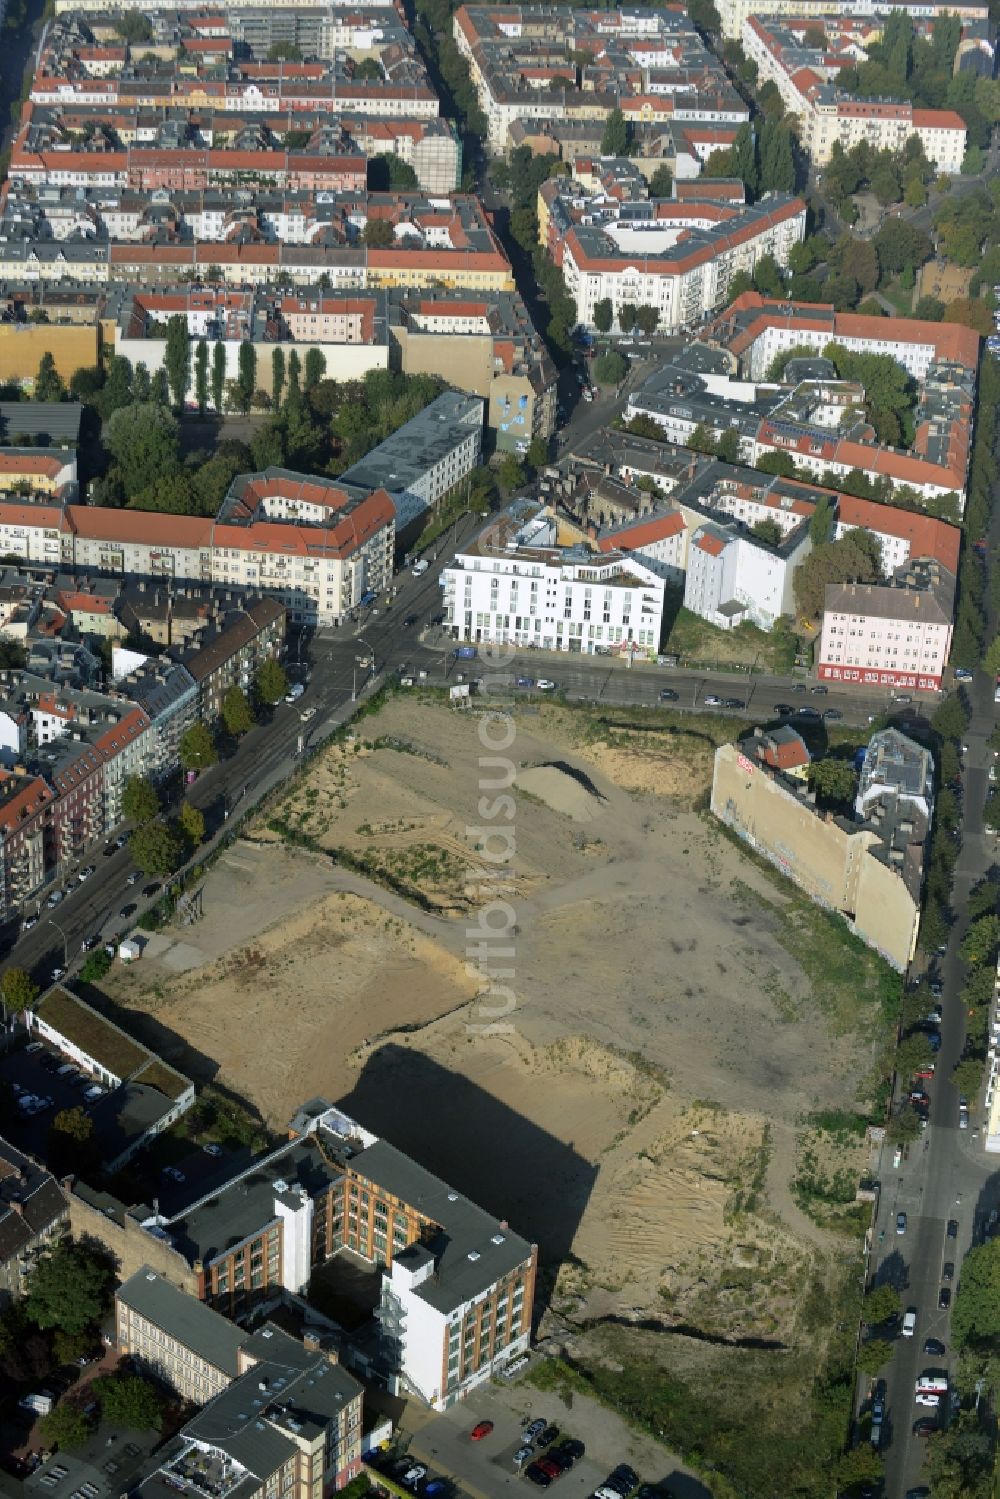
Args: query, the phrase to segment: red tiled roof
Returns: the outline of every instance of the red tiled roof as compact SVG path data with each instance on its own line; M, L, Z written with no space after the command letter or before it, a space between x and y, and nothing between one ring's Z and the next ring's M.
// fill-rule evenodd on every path
M841 493L838 498L838 519L844 526L857 527L907 540L910 557L933 557L954 574L958 571L960 532L958 528L933 517Z
M636 521L633 525L616 529L613 535L597 539L597 548L603 552L610 552L620 549L633 551L679 534L686 528L680 511L656 518Z

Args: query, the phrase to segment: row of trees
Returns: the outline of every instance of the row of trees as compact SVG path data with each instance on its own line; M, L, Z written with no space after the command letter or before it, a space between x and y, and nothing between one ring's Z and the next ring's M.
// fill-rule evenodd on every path
M748 121L741 125L732 146L713 152L704 166L703 175L713 178L736 178L744 183L750 201L770 191L790 192L795 190L797 174L791 127L782 120L763 116L758 126Z

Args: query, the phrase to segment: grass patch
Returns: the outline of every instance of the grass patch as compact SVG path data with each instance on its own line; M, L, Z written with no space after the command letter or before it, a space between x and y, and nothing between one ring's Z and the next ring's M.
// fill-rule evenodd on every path
M793 670L798 644L797 639L787 627L779 623L772 632L766 632L751 624L742 624L730 631L721 630L681 606L667 635L664 650L680 657L683 665L716 664L768 670L784 674Z
M796 960L808 979L812 998L839 1033L860 1029L871 1022L871 1008L876 1006L886 1024L894 1023L899 1013L902 979L882 958L851 933L841 918L815 905L739 839L739 847L765 870L776 884L781 879L782 903L772 902L739 880L733 884L733 896L762 913L774 938Z
M687 1344L670 1336L607 1330L598 1356L582 1361L568 1358L539 1360L525 1378L537 1388L567 1395L584 1391L620 1413L631 1425L660 1440L705 1477L716 1499L828 1499L836 1490L835 1472L849 1427L852 1401L854 1336L861 1304L854 1265L833 1288L817 1281L813 1300L829 1333L825 1343L820 1333L802 1353L727 1347L711 1353L701 1344L698 1366L681 1374Z

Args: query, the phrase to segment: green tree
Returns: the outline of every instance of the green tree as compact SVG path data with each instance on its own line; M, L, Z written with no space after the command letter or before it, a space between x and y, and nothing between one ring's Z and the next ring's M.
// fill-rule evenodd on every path
M186 315L176 314L168 319L163 360L174 405L179 409L183 408L190 379L191 354L189 330Z
M136 12L127 12L116 17L113 23L113 28L117 35L131 45L152 41L153 31L151 20L147 15Z
M197 343L195 357L195 386L199 415L204 417L207 408L209 396L208 348L206 339L202 338Z
M48 1158L51 1168L60 1175L68 1171L83 1171L99 1163L99 1153L94 1136L94 1121L81 1105L63 1109L56 1114L50 1127L48 1141Z
M651 197L655 199L667 199L673 196L673 175L669 167L661 164L654 172L649 181L649 192Z
M279 346L272 351L272 390L273 404L276 411L280 409L286 374L284 350Z
M972 1056L966 1056L959 1061L953 1070L952 1080L957 1091L968 1097L975 1097L981 1087L984 1075L984 1064L982 1060Z
M253 726L255 721L250 703L246 695L238 685L233 684L224 693L222 701L222 719L226 730L230 735L238 737L248 732Z
M899 1313L901 1303L900 1292L888 1282L883 1282L867 1290L864 1300L862 1316L866 1324L872 1326L883 1323Z
M913 316L917 319L926 321L939 322L943 319L944 311L944 305L938 298L931 295L924 295L918 299Z
M513 453L508 452L503 457L497 471L499 482L503 489L508 492L513 492L523 487L526 482L526 472Z
M63 1241L37 1263L28 1280L25 1308L28 1319L43 1330L59 1327L72 1334L96 1327L110 1307L114 1274L112 1266L102 1252L98 1252L81 1242Z
M36 401L48 403L59 402L64 399L66 392L65 384L57 370L53 356L50 352L45 352L42 356L34 382L33 397Z
M610 298L602 298L595 303L593 312L594 326L599 333L606 334L610 331L614 317L613 305Z
M991 964L995 961L997 949L1000 944L1000 918L994 915L980 918L969 926L962 941L960 950L963 961L973 966Z
M933 1052L926 1033L919 1031L914 1031L899 1043L896 1053L896 1067L900 1077L909 1077L933 1059Z
M176 420L168 409L153 403L125 406L115 411L105 425L104 442L113 459L128 497L147 487L157 478L177 472L179 465L178 429Z
M225 345L220 341L214 344L212 354L211 386L213 406L216 412L221 415L224 409L224 395L226 376L226 354Z
M82 982L92 984L99 983L111 969L113 961L104 948L100 948L88 954L80 970L79 976Z
M790 192L795 188L796 174L790 127L781 120L770 118L765 120L761 128L759 143L758 191L763 192L771 191Z
M288 689L287 675L279 662L272 657L268 657L261 664L257 671L254 684L255 694L260 701L268 705L277 704L285 695Z
M716 449L716 455L720 460L732 464L738 463L740 459L740 437L738 431L733 428L728 428L719 438Z
M863 1341L858 1351L857 1366L859 1372L873 1376L889 1362L893 1353L893 1345L886 1340L878 1339Z
M218 756L213 736L207 725L199 721L191 725L182 735L178 747L180 762L185 771L200 771L208 768L216 763Z
M178 819L179 829L181 834L191 848L197 847L205 838L205 821L204 814L190 803L185 801L181 807Z
M368 169L368 191L390 191L394 192L414 189L419 187L419 181L416 173L412 167L395 154L386 152L369 158Z
M756 195L758 188L758 178L756 144L752 124L745 122L739 126L731 151L731 158L724 175L730 175L743 182L751 199Z
M236 397L243 413L248 412L256 385L256 365L257 359L255 346L251 340L243 339L240 344L238 354L238 375L236 383Z
M145 875L165 876L173 873L181 862L184 850L183 843L178 832L160 817L135 829L129 840L129 849L134 862Z
M64 1451L69 1451L83 1447L88 1440L92 1429L90 1421L78 1405L64 1398L40 1419L39 1428L45 1443Z
M39 987L24 968L14 967L5 970L0 981L0 992L7 1015L26 1011L32 1008L40 992Z
M1000 1238L994 1238L969 1249L962 1264L962 1273L952 1309L951 1322L952 1339L959 1347L984 1345L1000 1336Z
M809 528L810 538L814 547L822 546L830 539L835 519L835 511L833 499L828 496L821 496L817 501L815 511L810 519Z
M169 388L165 369L161 367L154 372L150 379L149 398L150 402L158 406L165 408L169 406L170 400Z
M122 815L138 827L150 822L158 816L160 809L159 796L148 778L137 776L130 776L126 781L122 796Z
M838 1492L856 1485L868 1483L878 1483L884 1476L882 1459L875 1451L869 1442L863 1442L842 1455L837 1463L836 1480Z
M163 1418L163 1406L159 1394L149 1381L137 1375L117 1374L100 1378L93 1382L93 1393L100 1402L102 1415L105 1422L137 1431L160 1431Z
M365 224L362 236L365 246L369 248L384 249L389 248L394 242L394 232L392 224L388 219L369 217Z
M620 330L624 334L630 333L636 325L637 313L637 306L629 302L622 302L618 310L618 321Z
M629 136L628 127L621 109L616 106L611 110L606 118L600 147L602 156L623 157L628 154Z
M297 350L293 348L290 352L287 365L288 383L288 402L298 397L301 391L301 361Z
M531 439L526 457L526 462L528 466L536 471L547 464L549 456L549 448L547 440L539 436L535 436Z
M778 298L784 296L784 283L781 270L773 256L765 253L755 264L752 277L754 287L763 297Z
M303 62L303 55L301 49L291 41L283 40L275 43L270 46L267 56L269 61Z
M688 436L685 445L695 451L711 456L715 456L717 449L716 440L713 434L703 424L698 423Z
M849 761L830 758L825 758L811 762L808 772L809 786L816 792L818 799L825 803L848 805L852 803L857 789L857 779L852 765Z
M312 346L307 352L304 363L304 389L306 393L312 392L319 384L326 374L326 359L321 349Z
M952 693L943 699L936 708L931 718L931 727L942 739L955 741L960 740L967 728L969 721L969 710L963 698L957 693Z
M649 304L638 306L636 320L642 333L650 338L659 328L660 314L656 307Z
M891 1118L887 1131L887 1137L893 1143L904 1144L913 1142L920 1135L920 1119L914 1110L909 1106L905 1106Z
M602 385L618 385L624 379L627 372L627 366L623 357L615 351L610 351L596 357L592 362L591 369L593 381Z

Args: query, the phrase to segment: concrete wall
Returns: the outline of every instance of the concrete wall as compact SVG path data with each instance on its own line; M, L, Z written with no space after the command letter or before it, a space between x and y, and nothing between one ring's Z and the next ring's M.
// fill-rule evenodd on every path
M816 813L814 806L791 793L767 771L752 764L734 745L726 744L716 752L710 810L795 882L811 899L845 917L858 936L881 953L897 970L905 967L912 955L920 913L901 879L866 851L876 836L867 830L850 831Z

